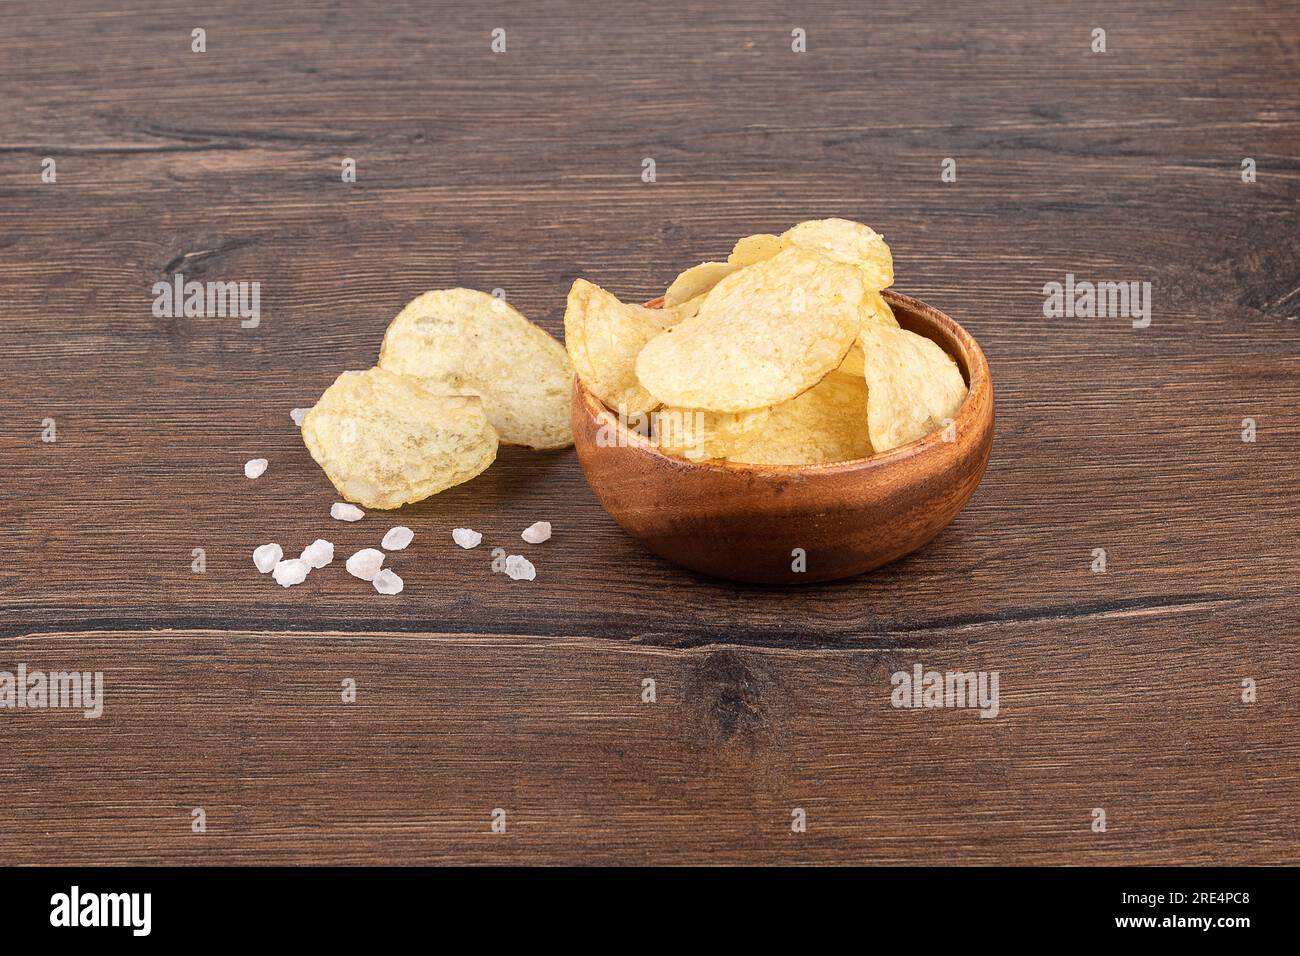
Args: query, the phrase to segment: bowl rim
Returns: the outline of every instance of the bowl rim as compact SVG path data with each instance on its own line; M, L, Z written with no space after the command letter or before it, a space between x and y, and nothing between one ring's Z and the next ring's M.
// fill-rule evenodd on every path
M942 427L900 446L867 457L823 464L765 464L734 462L718 459L695 461L666 453L644 436L632 430L587 389L575 374L574 381L575 393L581 397L584 409L593 417L604 416L614 425L622 442L651 453L676 466L729 473L832 474L877 467L912 458L942 442ZM975 414L972 398L976 393L991 389L990 375L984 354L975 339L957 322L945 313L919 299L888 289L881 293L886 300L943 327L962 348L969 377L967 394L953 419L959 435L972 433L966 428ZM663 296L644 303L645 308L662 308Z

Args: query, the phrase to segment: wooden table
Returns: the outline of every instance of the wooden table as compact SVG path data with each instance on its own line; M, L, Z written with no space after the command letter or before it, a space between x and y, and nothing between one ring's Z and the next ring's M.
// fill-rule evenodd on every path
M547 1L522 8L307 2L292 9L248 0L198 17L131 4L17 2L0 7L0 315L2 319L0 667L105 672L103 718L62 710L0 710L0 830L10 863L613 862L658 863L1296 863L1300 858L1297 571L1300 357L1300 14L1294 4L894 4L601 4L596 15ZM964 513L925 550L855 581L780 590L735 586L686 573L640 550L597 505L572 454L506 450L483 477L415 506L348 525L328 518L335 494L303 447L288 410L311 404L341 369L373 365L385 323L417 292L456 285L503 290L515 306L558 335L567 286L582 275L634 301L652 298L686 264L726 254L734 237L832 214L869 222L890 240L900 289L951 313L981 341L994 373L999 425L988 475ZM924 668L1000 673L1000 715L891 707L891 674ZM260 319L154 317L152 285L178 274L201 281L260 281ZM1153 319L1044 317L1044 284L1076 280L1151 282ZM417 538L394 562L407 590L387 599L344 572L341 559L402 522ZM340 549L336 563L286 591L253 570L250 550L271 539L294 551L320 535ZM555 523L531 584L489 572L490 546L521 550L518 531L539 518ZM458 525L483 531L484 547L462 552L449 538ZM267 475L248 482L243 462L268 457ZM1091 52L1093 27L1106 29L1106 53Z

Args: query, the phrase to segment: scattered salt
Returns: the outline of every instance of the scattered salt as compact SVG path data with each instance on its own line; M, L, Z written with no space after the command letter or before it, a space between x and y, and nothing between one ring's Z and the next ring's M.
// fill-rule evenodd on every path
M330 513L332 518L345 521L354 521L361 520L364 516L364 512L359 508L352 504L340 502L336 502L331 507Z
M289 587L303 582L311 569L306 561L299 559L280 560L275 566L272 573L274 580L283 587Z
M373 581L380 570L385 556L380 550L368 548L357 552L347 559L346 568L349 573L362 580Z
M296 426L301 427L303 421L307 414L312 409L308 408L295 408L290 411L291 418Z
M244 473L247 479L255 479L261 476L267 469L269 463L267 459L263 458L256 458L246 462L244 466Z
M546 541L550 538L552 533L551 524L545 521L539 521L530 526L521 533L522 539L531 544L538 544Z
M476 547L482 542L482 534L471 529L465 528L455 528L452 533L453 540L456 544L465 549L471 549Z
M413 541L413 531L405 526L398 526L390 529L385 535L382 541L382 546L385 550L392 551L404 550Z
M332 543L322 539L316 539L312 544L305 548L300 556L311 568L316 569L322 568L331 563L334 557L334 547Z
M376 591L382 594L392 595L401 592L405 586L403 580L391 570L384 569L374 576L372 583Z
M526 558L520 555L510 555L506 558L505 573L513 580L534 580L536 576L535 566Z
M259 572L264 574L270 572L283 557L283 551L277 543L269 543L257 547L253 552L253 561Z

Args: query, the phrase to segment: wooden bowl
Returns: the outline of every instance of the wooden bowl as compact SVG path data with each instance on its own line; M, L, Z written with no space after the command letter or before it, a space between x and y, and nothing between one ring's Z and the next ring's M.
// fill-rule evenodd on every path
M994 406L989 370L981 348L957 322L919 300L888 291L884 293L901 326L934 341L956 360L969 386L969 394L955 416L956 441L946 442L942 430L873 457L828 465L776 466L709 461L693 462L664 454L643 437L630 430L575 378L572 423L576 451L590 487L615 521L654 553L689 569L727 579L766 584L806 583L846 578L878 567L916 550L936 536L967 503L985 471L993 438ZM806 554L806 570L797 571L796 548ZM596 441L603 427L605 442Z

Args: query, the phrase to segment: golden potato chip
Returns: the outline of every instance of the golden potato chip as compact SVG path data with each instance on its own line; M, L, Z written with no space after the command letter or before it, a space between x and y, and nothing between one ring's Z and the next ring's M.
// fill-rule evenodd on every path
M888 303L879 292L868 291L863 311L864 319L878 321L898 329L899 324Z
M662 451L692 460L725 458L736 444L761 429L772 411L768 407L737 412L715 412L698 409L665 408L652 412L654 442Z
M794 247L728 276L709 292L696 315L671 326L646 343L636 359L636 376L651 395L668 406L730 412L773 405L799 395L840 364L862 325L863 284L858 269Z
M865 360L861 339L859 337L853 344L844 359L834 372L860 377L864 376Z
M785 245L813 249L832 259L857 266L861 269L868 291L878 291L891 285L893 281L892 255L882 236L863 224L843 219L833 218L802 222L786 231L780 238Z
M572 444L570 405L573 369L563 347L548 333L531 322L503 300L472 289L447 289L428 292L411 301L389 325L381 347L378 365L394 373L419 377L427 389L437 394L475 395L482 399L484 411L504 443L542 449L562 448Z
M868 389L862 377L834 371L812 388L795 398L774 407L764 424L733 445L727 457L730 461L768 465L805 465L834 463L868 457L874 453L868 430Z
M861 334L865 357L864 379L868 387L868 419L870 440L877 451L885 451L924 436L941 427L945 420L954 417L967 394L967 387L955 362L933 341L906 330L893 328L879 323L865 323Z
M709 261L692 267L679 275L668 288L664 296L664 307L671 308L710 291L722 278L736 271L739 267L728 262L717 262Z
M417 378L398 375L378 367L363 371L343 371L305 417L300 431L311 454L344 499L369 508L390 509L423 499L472 478L487 468L496 458L498 439L484 412L481 400L474 396L446 396L429 393Z
M879 292L867 292L862 317L864 322L879 322L894 328L899 327L891 308ZM846 374L860 376L864 375L864 353L860 337L853 345L836 371Z
M785 247L780 237L769 234L757 234L741 238L736 242L731 253L728 258L728 262L734 265L742 267L770 258L779 252Z
M701 294L680 304L670 307L665 306L660 310L663 314L663 323L665 327L672 325L697 314L706 296Z
M565 343L578 375L589 390L610 408L630 416L651 410L661 403L640 385L635 372L636 357L646 343L663 331L665 320L672 317L672 310L659 310L623 303L610 293L582 279L576 279L570 290L565 315Z

